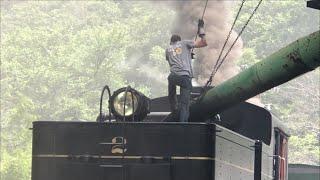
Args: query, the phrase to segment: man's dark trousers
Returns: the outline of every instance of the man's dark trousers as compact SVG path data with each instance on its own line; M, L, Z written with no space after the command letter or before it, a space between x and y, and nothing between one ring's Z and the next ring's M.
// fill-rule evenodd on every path
M185 75L181 76L171 73L168 77L168 95L170 104L171 112L179 111L180 122L187 122L189 117L189 109L190 99L190 95L192 88L191 78L190 77ZM176 86L180 86L180 98L179 107L177 107L177 106Z

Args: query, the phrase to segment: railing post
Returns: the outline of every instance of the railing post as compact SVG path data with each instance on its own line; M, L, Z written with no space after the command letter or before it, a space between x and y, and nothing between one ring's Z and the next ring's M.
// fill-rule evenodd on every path
M260 140L256 140L255 144L254 148L255 146L255 154L254 159L255 157L254 164L254 180L261 180L261 174L262 158L262 142Z

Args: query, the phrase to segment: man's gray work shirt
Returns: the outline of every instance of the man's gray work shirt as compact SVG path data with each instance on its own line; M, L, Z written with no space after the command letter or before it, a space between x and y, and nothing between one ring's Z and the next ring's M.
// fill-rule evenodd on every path
M192 78L193 76L192 65L191 67L192 62L191 53L191 49L195 47L194 41L184 40L183 41L179 41L175 43L170 45L166 50L166 58L169 63L170 67L170 72L175 74L178 75L186 75Z

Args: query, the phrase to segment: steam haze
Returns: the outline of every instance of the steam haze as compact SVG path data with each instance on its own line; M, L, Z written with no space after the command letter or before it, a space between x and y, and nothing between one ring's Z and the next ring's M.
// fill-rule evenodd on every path
M212 71L221 49L229 32L231 27L232 17L231 11L232 2L224 1L209 1L207 7L204 18L205 24L206 35L208 46L204 48L196 50L196 59L194 63L195 79L200 85L204 85L208 79ZM205 5L205 1L178 1L176 2L168 2L169 5L173 5L177 13L176 24L172 29L172 33L179 34L181 35L183 39L193 39L197 30L198 19L202 16ZM238 73L238 69L234 61L241 56L243 44L240 37L214 78L213 83L216 85ZM237 35L236 31L233 31L224 51L228 50ZM222 56L225 54L225 51Z
M208 43L207 47L195 50L196 55L196 59L194 62L194 77L198 84L202 86L206 83L212 72L215 64L232 25L232 7L235 3L227 1L208 1L206 11L204 17L206 34L206 38ZM206 1L176 1L174 2L165 2L169 6L173 6L177 14L176 20L172 29L172 34L177 34L181 35L183 39L194 39L197 28L198 19L202 16L205 6ZM215 86L239 73L239 69L235 62L239 58L241 57L243 48L243 42L241 36L226 58L224 62L215 75L212 84ZM236 38L238 34L233 30L222 54L221 59L222 59ZM255 97L248 101L252 103L261 106L263 106L259 98Z

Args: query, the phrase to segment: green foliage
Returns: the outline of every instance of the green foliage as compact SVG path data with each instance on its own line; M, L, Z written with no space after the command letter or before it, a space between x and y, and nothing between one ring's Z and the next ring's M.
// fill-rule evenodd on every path
M317 140L317 134L315 133L309 133L303 136L294 136L290 137L290 141L289 148L290 157L294 157L296 161L301 162L309 162L313 164L317 164L320 162L318 162L320 158L320 147L319 140Z
M320 72L318 68L316 71L304 75L271 90L261 95L262 102L266 104L272 104L272 108L271 112L280 118L283 123L288 127L292 136L289 141L289 163L320 164L319 151L319 144L314 142L319 141L320 133L320 104L319 100L320 94ZM291 1L263 1L257 12L245 31L242 36L245 46L243 57L239 59L238 64L243 69L253 64L295 40L301 37L309 34L315 31L319 30L319 11L312 9L306 7L306 2L302 0ZM240 16L237 28L239 30L247 19L255 6L257 5L258 1L247 1L244 6L243 12Z
M306 7L306 0L283 0L281 1L262 1L261 5L248 25L245 31L242 35L242 39L244 40L246 48L254 48L259 58L263 58L299 38L319 29L319 11ZM251 13L258 3L258 0L250 1L245 2L242 12L236 25L236 29L240 30L249 17Z
M30 147L27 151L23 150L16 150L12 152L9 153L5 151L2 151L1 156L2 156L1 163L1 178L7 180L13 180L22 179L20 180L27 179L31 179L31 155L30 157L31 151L28 150L32 147Z
M244 48L242 56L237 61L237 65L243 70L253 65L259 61L259 59L258 59L256 54L255 49L251 48Z
M102 87L107 83L113 91L128 84L149 96L154 94L151 88L154 78L149 76L147 72L148 68L138 69L143 65L149 63L154 66L154 70L164 73L164 65L163 50L168 38L169 30L164 24L170 24L166 17L174 13L166 9L161 8L153 9L149 3L144 2L118 1L41 1L5 2L1 1L1 179L23 180L30 179L31 153L31 131L27 129L32 127L32 122L40 120L85 120L94 121L98 113L98 104ZM162 83L157 90L156 95L164 94L165 89ZM131 57L138 53L143 55L133 61Z

